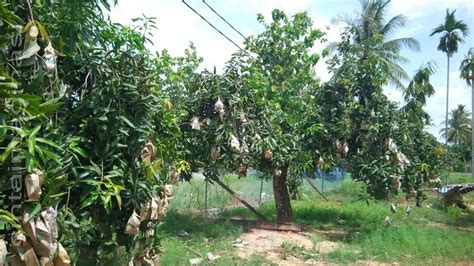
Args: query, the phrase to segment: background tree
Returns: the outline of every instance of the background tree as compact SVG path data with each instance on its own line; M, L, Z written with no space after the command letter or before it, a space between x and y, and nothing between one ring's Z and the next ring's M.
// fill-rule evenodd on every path
M353 42L363 47L364 51L361 60L365 60L369 57L369 53L380 58L380 63L387 75L389 82L397 87L404 88L403 82L409 79L408 75L399 64L408 62L408 59L402 56L400 52L402 48L408 48L415 51L419 51L419 44L416 39L409 37L390 39L390 36L394 34L397 30L405 26L406 22L406 18L402 13L391 18L386 18L386 13L392 0L363 0L361 3L361 9L355 18L346 16L341 19L348 24L353 30Z
M471 135L471 125L470 127L471 120L469 116L472 115L466 109L465 105L458 105L458 107L451 111L451 115L447 125L449 125L448 130L444 129L440 130L441 135L448 140L448 142L462 146L466 146L470 143ZM466 166L466 162L464 154L462 157L464 164L464 170L467 171Z
M461 20L456 20L455 15L455 9L451 12L447 8L444 24L442 24L433 29L433 31L430 36L437 34L441 34L440 40L437 49L447 54L447 82L446 103L445 126L445 132L449 131L448 130L448 121L449 99L449 79L450 59L453 54L457 52L459 43L464 43L464 37L466 37L469 31L468 26ZM445 140L447 145L448 140L447 137Z
M461 63L460 68L460 77L465 80L468 85L471 85L471 103L472 107L471 114L474 114L474 48L471 48L465 58ZM474 131L471 130L471 167L472 177L474 180ZM474 116L471 116L471 129L474 128Z

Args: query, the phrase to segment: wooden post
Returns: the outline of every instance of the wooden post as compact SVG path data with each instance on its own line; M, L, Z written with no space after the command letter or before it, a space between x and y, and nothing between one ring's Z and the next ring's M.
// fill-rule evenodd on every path
M262 204L261 203L262 196L263 186L264 177L262 176L261 180L261 184L259 198L258 205Z
M321 194L321 198L322 196L324 200L329 201L323 194L324 193L321 193L313 183L307 178L305 178L309 184L310 184L313 189L319 193L320 196Z
M251 211L261 220L266 221L268 221L268 219L260 213L253 207L247 202L239 197L237 194L221 181L220 180L216 178L212 180L217 183L219 185L231 195L238 200Z

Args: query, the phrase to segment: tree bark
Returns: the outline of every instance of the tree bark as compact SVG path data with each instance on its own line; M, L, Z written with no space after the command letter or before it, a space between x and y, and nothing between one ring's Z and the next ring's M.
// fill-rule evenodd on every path
M450 60L450 56L451 55L447 54L447 85L446 100L446 104L445 123L445 131L446 135L445 142L446 149L445 158L447 161L448 157L448 123L449 103L449 78ZM448 186L448 176L446 176L446 186Z
M471 110L472 108L471 115L471 167L472 179L474 182L474 70L472 70L471 73Z
M277 216L277 222L282 223L288 223L294 221L293 216L289 193L286 182L288 173L288 166L283 166L281 170L281 174L275 173L278 171L274 171L273 178L273 187Z

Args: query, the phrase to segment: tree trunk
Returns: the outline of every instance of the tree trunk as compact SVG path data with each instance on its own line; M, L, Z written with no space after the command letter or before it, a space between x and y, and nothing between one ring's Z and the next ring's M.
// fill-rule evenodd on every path
M273 178L273 186L274 196L277 214L277 222L286 223L293 222L293 216L291 204L287 186L286 182L287 178L288 170L288 166L284 166L281 170L281 174L275 173L278 171L274 171Z
M471 72L471 110L472 108L471 115L471 167L472 179L474 182L474 70L472 71Z
M447 85L446 100L446 104L445 123L445 131L446 135L445 142L446 149L445 158L447 161L448 157L448 123L449 103L449 78L450 60L450 56L451 55L447 54ZM448 176L446 176L446 187L448 184Z

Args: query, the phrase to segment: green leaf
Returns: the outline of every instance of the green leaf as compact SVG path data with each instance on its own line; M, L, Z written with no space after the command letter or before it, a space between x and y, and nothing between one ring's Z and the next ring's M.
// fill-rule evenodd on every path
M46 144L50 146L59 150L61 149L60 146L53 142L47 139L43 138L36 138L36 141L42 143Z
M135 126L129 119L124 116L119 116L120 119L130 126L130 127L135 128Z
M0 163L4 163L5 161L13 150L17 147L20 142L19 140L12 140L6 148L4 152L0 155Z
M27 142L28 146L28 150L31 155L33 156L35 155L36 137L37 134L41 127L42 126L37 126L37 127L33 129L29 135Z
M6 128L0 127L0 143L4 139L6 135L6 131L8 130L4 129ZM3 115L4 114L0 113L0 126L6 125L6 120Z
M85 208L89 206L95 202L97 200L98 196L98 195L94 193L93 195L92 193L88 195L90 196L86 198L81 204L81 208Z

